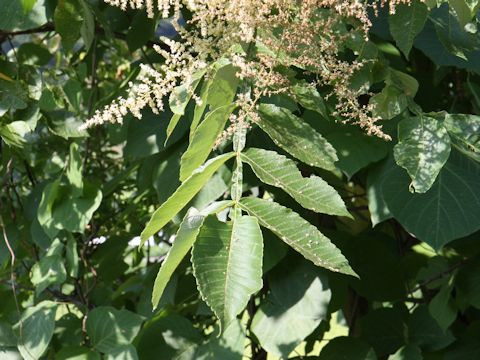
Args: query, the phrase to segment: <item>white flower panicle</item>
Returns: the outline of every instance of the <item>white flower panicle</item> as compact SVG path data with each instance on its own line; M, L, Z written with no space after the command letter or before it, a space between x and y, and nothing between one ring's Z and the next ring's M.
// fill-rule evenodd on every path
M355 34L365 37L371 25L368 15L369 6L378 11L377 5L369 5L359 0L138 0L103 0L109 4L120 8L145 9L149 17L154 17L156 12L164 18L173 17L172 23L179 34L179 40L161 38L169 48L168 52L156 45L155 50L166 59L158 68L143 64L141 72L135 83L130 84L127 98L119 98L86 121L84 128L105 123L120 123L128 112L141 119L141 110L148 106L156 113L163 110L165 98L180 84L186 86L192 95L192 74L203 69L209 69L208 65L222 58L228 59L238 69L237 76L250 86L248 94L238 94L236 101L240 111L231 117L231 126L222 137L229 137L237 126L247 126L252 122L260 121L256 113L256 105L261 97L284 93L290 94L291 82L287 69L292 66L302 69L317 78L317 85L331 87L331 94L336 100L335 115L359 125L370 134L388 138L376 123L378 119L372 116L372 106L361 106L358 99L360 92L351 87L351 78L364 64L364 60L345 61L340 58L345 42ZM387 6L392 14L398 4L409 4L410 0L381 1L380 6ZM188 9L192 15L186 27L179 24L182 8ZM250 48L253 43L254 51L238 51L238 45ZM342 26L346 20L354 25L352 31ZM196 102L200 101L197 96L193 96Z

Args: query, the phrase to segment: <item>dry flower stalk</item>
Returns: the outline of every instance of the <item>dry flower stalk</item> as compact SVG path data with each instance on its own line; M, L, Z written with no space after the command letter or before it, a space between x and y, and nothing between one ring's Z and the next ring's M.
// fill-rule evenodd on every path
M108 122L119 124L128 112L141 119L141 110L148 106L156 113L163 110L165 98L180 84L188 85L192 83L192 74L200 70L209 69L208 65L221 58L229 59L238 69L237 76L249 85L241 87L249 90L238 95L236 101L240 109L238 113L231 116L231 125L218 141L230 137L237 126L248 126L252 122L260 121L255 107L261 97L290 92L291 82L284 70L292 66L304 70L317 78L317 84L330 87L332 96L336 97L336 116L356 124L365 129L367 133L388 139L376 123L379 119L372 115L372 107L361 105L358 100L359 92L350 86L351 76L364 65L362 60L344 61L341 55L344 50L345 40L354 33L359 33L366 38L371 24L367 14L368 7L372 6L377 12L377 5L369 5L359 0L103 0L107 3L125 10L129 7L135 9L145 8L150 18L158 11L164 18L173 17L173 23L182 40L161 39L170 47L169 53L156 46L155 50L165 58L165 62L157 69L143 64L141 74L131 85L127 97L118 99L86 121L84 128ZM193 13L187 29L178 23L183 7ZM388 7L392 14L398 4L409 4L411 0L396 0L388 2L384 0L379 5ZM253 56L249 51L241 52L234 45L257 44L257 49ZM344 24L347 19L354 29L347 29ZM195 101L201 102L195 95Z

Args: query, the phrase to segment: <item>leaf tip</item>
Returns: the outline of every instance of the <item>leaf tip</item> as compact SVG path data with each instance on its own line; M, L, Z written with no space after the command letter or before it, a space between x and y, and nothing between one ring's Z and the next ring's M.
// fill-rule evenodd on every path
M358 279L360 279L360 277L351 267L348 263L340 269L339 270L340 273L354 277Z

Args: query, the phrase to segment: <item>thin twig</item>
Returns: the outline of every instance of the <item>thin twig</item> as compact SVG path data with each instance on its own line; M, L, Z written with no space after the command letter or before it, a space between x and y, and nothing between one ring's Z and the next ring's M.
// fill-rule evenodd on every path
M15 284L16 282L16 278L14 270L16 257L10 242L7 235L5 226L3 222L3 219L0 214L0 225L2 228L2 230L4 241L10 254L11 260L10 277L11 287L15 304L19 319L19 328L20 338L22 337L23 331L23 323L21 317L21 313L16 292L16 288Z

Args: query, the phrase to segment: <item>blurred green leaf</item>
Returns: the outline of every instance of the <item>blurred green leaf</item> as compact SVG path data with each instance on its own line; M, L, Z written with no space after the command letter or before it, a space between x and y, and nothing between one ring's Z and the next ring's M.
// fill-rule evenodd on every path
M75 44L80 37L80 29L82 25L82 19L79 10L78 2L75 0L59 0L55 10L54 16L55 30L60 34L64 48L68 51L72 50Z
M298 264L285 264L274 272L269 279L269 283L271 292L259 308L252 321L252 331L264 349L278 357L286 358L305 338L315 330L322 320L326 319L328 304L332 295L325 277L319 275L317 269L308 263L303 262Z
M0 12L2 15L0 18L0 29L7 31L12 31L16 30L18 31L30 29L43 25L47 22L46 10L45 5L45 0L38 0L35 2L32 0L0 0ZM30 6L33 2L34 4L30 11L25 11L26 5Z
M14 326L18 339L18 349L25 360L37 360L43 355L48 348L55 329L55 317L57 306L54 302L48 301L43 301L38 304L27 309L22 315L19 322Z
M342 170L349 178L350 178L362 169L366 167L370 164L378 161L387 156L387 144L382 140L375 137L365 135L362 131L355 129L342 129L342 131L336 131L325 135L326 138L336 150L339 159L335 166Z
M479 162L480 162L480 116L459 114L446 114L444 122L444 125L448 132L452 140L453 145L464 154Z
M418 0L414 0L409 4L400 4L396 7L395 12L389 19L390 30L397 45L408 59L415 37L421 32L427 19L428 13L428 8L424 3Z
M126 310L118 310L112 307L105 306L98 307L90 311L86 323L86 330L94 349L108 354L117 352L124 349L123 345L129 345L133 340L140 329L143 319L141 316Z
M391 355L388 359L391 360L423 360L422 352L421 352L420 348L415 345L409 344L407 344L398 350L395 354Z
M454 342L455 338L450 330L443 331L434 319L430 315L426 306L420 306L414 310L408 321L409 335L410 342L417 345L425 351L436 351L445 348L453 342Z
M39 294L48 287L53 284L62 284L66 279L67 274L61 256L55 255L50 256L46 256L42 258L32 267L30 276L32 284L36 287L36 292Z
M340 360L344 359L355 360L376 360L377 358L373 349L366 343L358 339L353 338L349 337L336 337L328 342L325 347L321 350L320 357L326 360Z
M129 50L132 52L144 46L149 40L153 38L155 31L156 23L155 19L148 18L145 12L139 12L134 15L132 25L128 31L126 39Z
M374 349L379 358L392 353L405 344L406 338L406 325L401 311L397 308L379 308L371 311L363 317L361 318L360 323L362 331L361 339L367 341Z

